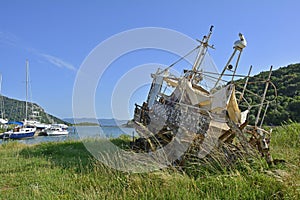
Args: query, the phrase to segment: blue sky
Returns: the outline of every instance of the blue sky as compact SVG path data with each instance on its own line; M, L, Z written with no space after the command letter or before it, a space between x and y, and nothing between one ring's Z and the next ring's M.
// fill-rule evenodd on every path
M241 58L240 66L245 67L245 73L249 66L253 65L253 74L268 70L269 66L273 65L275 69L290 64L300 62L300 41L299 37L300 27L300 5L300 1L268 1L264 0L256 1L191 1L143 1L139 0L115 1L86 1L54 0L50 1L30 0L26 1L2 0L0 4L0 72L3 78L2 87L2 94L8 97L25 100L25 60L29 59L32 100L40 105L49 113L62 118L72 116L72 102L73 86L78 70L85 59L98 44L118 33L136 28L151 27L160 27L175 30L195 39L201 39L211 25L215 26L211 41L217 49L211 53L219 70L224 66L232 51L233 42L238 39L237 34L242 31L248 41L248 45ZM95 107L98 118L111 118L111 92L115 83L129 70L146 63L160 63L166 66L176 60L176 56L163 52L146 50L131 53L124 55L114 62L101 80L102 86L98 87L95 97ZM137 92L129 102L139 101L143 98L144 92ZM147 91L143 87L140 91Z

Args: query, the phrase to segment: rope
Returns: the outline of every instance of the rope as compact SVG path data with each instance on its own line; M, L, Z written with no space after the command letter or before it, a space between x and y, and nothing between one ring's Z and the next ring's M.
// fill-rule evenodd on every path
M193 49L185 55L181 57L179 58L181 59L179 59L163 70L158 74L160 74L166 71L171 68L176 64L187 57L188 56L197 49L200 48L201 45L199 45Z

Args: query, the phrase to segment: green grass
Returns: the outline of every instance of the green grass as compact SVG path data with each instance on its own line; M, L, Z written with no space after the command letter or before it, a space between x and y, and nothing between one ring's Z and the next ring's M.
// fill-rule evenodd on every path
M254 159L250 162L241 160L234 167L228 168L216 167L212 165L204 167L196 163L191 163L188 168L183 171L172 168L148 173L136 174L121 172L110 168L99 162L92 157L80 141L69 141L57 143L45 143L29 146L14 142L10 142L0 145L0 199L300 199L300 171L299 124L290 124L275 129L272 134L271 151L274 158L283 159L287 162L270 168L264 161L259 159ZM126 148L129 142L128 138L113 139L112 143Z

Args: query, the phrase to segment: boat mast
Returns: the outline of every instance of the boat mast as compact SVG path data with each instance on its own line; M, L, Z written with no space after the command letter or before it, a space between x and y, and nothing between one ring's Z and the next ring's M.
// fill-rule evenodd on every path
M29 65L27 58L26 61L26 94L25 109L25 124L28 116L27 108L28 106L28 63Z
M215 48L212 46L214 45L209 45L208 42L211 36L212 32L212 30L214 26L211 26L208 35L203 37L202 41L197 40L202 44L200 46L203 48L200 48L196 59L193 66L192 71L194 72L198 71L199 66L200 66L204 59L204 57L207 51L207 47Z
M236 71L240 58L241 55L243 50L247 45L247 43L243 35L244 34L239 33L240 40L237 40L234 44L234 51L226 64L221 74L216 82L214 87L212 88L216 88L221 80L224 74L227 69L231 70L232 68L232 66L230 66L230 63L237 52L238 50L239 52L239 54L236 62L235 67L233 71L232 80L231 80L232 82L235 75Z
M2 74L0 74L0 95L1 101L0 99L1 103L0 101L1 105L0 104L1 107L1 118L4 119L4 101L3 103L4 99L3 101L2 90Z

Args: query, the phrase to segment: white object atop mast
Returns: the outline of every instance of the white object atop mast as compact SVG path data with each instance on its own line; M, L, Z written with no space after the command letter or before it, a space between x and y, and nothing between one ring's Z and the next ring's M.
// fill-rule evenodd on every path
M239 33L240 40L237 40L234 44L234 48L240 48L237 50L241 50L247 46L247 42L242 33Z
M233 71L232 80L232 82L235 75L236 70L240 59L241 54L243 50L247 45L246 39L244 37L242 33L239 33L239 36L240 40L235 41L234 44L234 51L226 64L221 74L215 84L214 88L218 87L217 86L224 74L227 69L231 70L232 69L232 65L231 67L230 63L235 55L237 51L239 51L238 58L237 58L235 66Z

